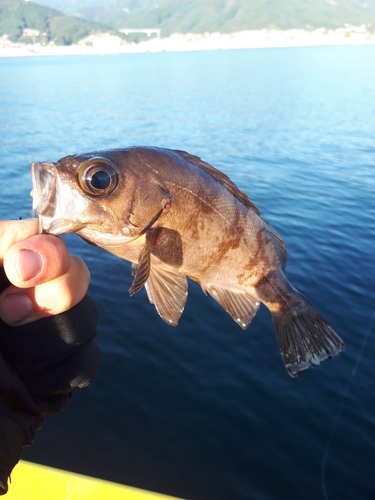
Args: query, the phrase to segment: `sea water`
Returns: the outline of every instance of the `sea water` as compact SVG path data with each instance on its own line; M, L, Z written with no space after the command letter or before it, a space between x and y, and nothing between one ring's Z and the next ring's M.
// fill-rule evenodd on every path
M34 444L24 452L25 459L194 500L249 499L374 499L375 493L375 326L374 321L375 213L375 46L357 47L329 47L92 56L9 58L0 60L0 167L1 177L0 218L29 217L31 206L30 162L56 160L72 153L145 144L189 151L224 171L251 199L288 245L287 275L294 286L307 296L345 339L345 353L296 379L289 378L282 364L269 313L263 306L245 332L209 297L205 297L197 284L189 282L189 298L178 328L165 325L143 291L131 299L127 294L132 281L129 265L72 235L65 238L71 252L82 255L93 274L90 291L100 311L97 340L102 352L101 372L89 388L75 393L68 410L47 419Z

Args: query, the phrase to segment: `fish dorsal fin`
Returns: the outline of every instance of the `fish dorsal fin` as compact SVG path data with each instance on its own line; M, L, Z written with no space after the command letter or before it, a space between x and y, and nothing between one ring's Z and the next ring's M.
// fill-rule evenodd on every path
M247 293L240 291L227 289L214 284L206 284L202 286L204 293L209 293L231 316L234 320L241 328L246 329L255 315L259 307L260 303Z
M199 167L220 183L232 194L246 206L252 209L257 215L261 215L256 205L251 202L247 195L240 190L230 179L229 177L222 172L218 170L211 165L203 161L198 157L190 154L184 151L178 150L173 150L180 155L186 160L195 165Z
M284 242L277 232L265 221L265 227L273 245L276 254L280 262L282 269L285 270L285 265L287 257L286 246Z
M155 305L158 313L165 322L173 326L176 326L183 311L186 302L188 285L186 277L182 275L164 269L154 265L151 270L145 286L150 302Z

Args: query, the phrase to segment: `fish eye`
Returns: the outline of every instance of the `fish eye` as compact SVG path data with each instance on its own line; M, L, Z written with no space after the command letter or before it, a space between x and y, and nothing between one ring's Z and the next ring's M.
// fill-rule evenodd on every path
M108 195L117 187L119 179L119 173L117 167L109 160L102 158L94 158L83 163L80 167L78 173L78 180L80 185L85 192L91 195L100 196Z
M111 177L109 173L105 170L98 170L92 175L90 180L91 186L95 189L101 190L106 189L110 186L111 181Z

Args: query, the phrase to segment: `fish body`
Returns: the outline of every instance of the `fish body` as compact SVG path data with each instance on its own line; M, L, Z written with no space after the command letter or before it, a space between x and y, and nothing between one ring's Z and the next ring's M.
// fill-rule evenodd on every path
M286 252L284 243L280 237L262 217L256 206L235 185L227 176L197 157L182 151L144 147L95 152L65 157L56 163L32 163L34 209L39 216L41 231L57 235L74 231L87 241L131 262L134 280L129 292L132 296L145 286L150 302L154 304L160 316L169 324L176 325L183 311L187 297L187 276L200 284L204 292L211 295L232 317L243 328L247 328L262 302L270 309L282 358L289 375L296 376L304 370L336 355L344 349L344 343L334 330L305 297L292 287L285 275Z

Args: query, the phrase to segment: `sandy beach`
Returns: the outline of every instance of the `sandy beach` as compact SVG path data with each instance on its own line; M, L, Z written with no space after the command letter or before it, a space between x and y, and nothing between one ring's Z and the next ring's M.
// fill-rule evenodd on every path
M194 33L182 34L176 33L164 38L151 35L148 40L137 43L125 43L121 38L108 33L95 36L90 36L76 44L71 46L41 45L37 43L31 44L11 43L4 34L0 39L0 57L35 56L70 55L103 54L136 53L144 52L218 50L262 48L343 45L356 45L375 44L375 33L369 31L365 24L361 26L347 26L334 30L327 30L323 28L312 30L304 30L300 29L286 30L266 29L250 31L243 31L229 34L215 33L193 34Z

